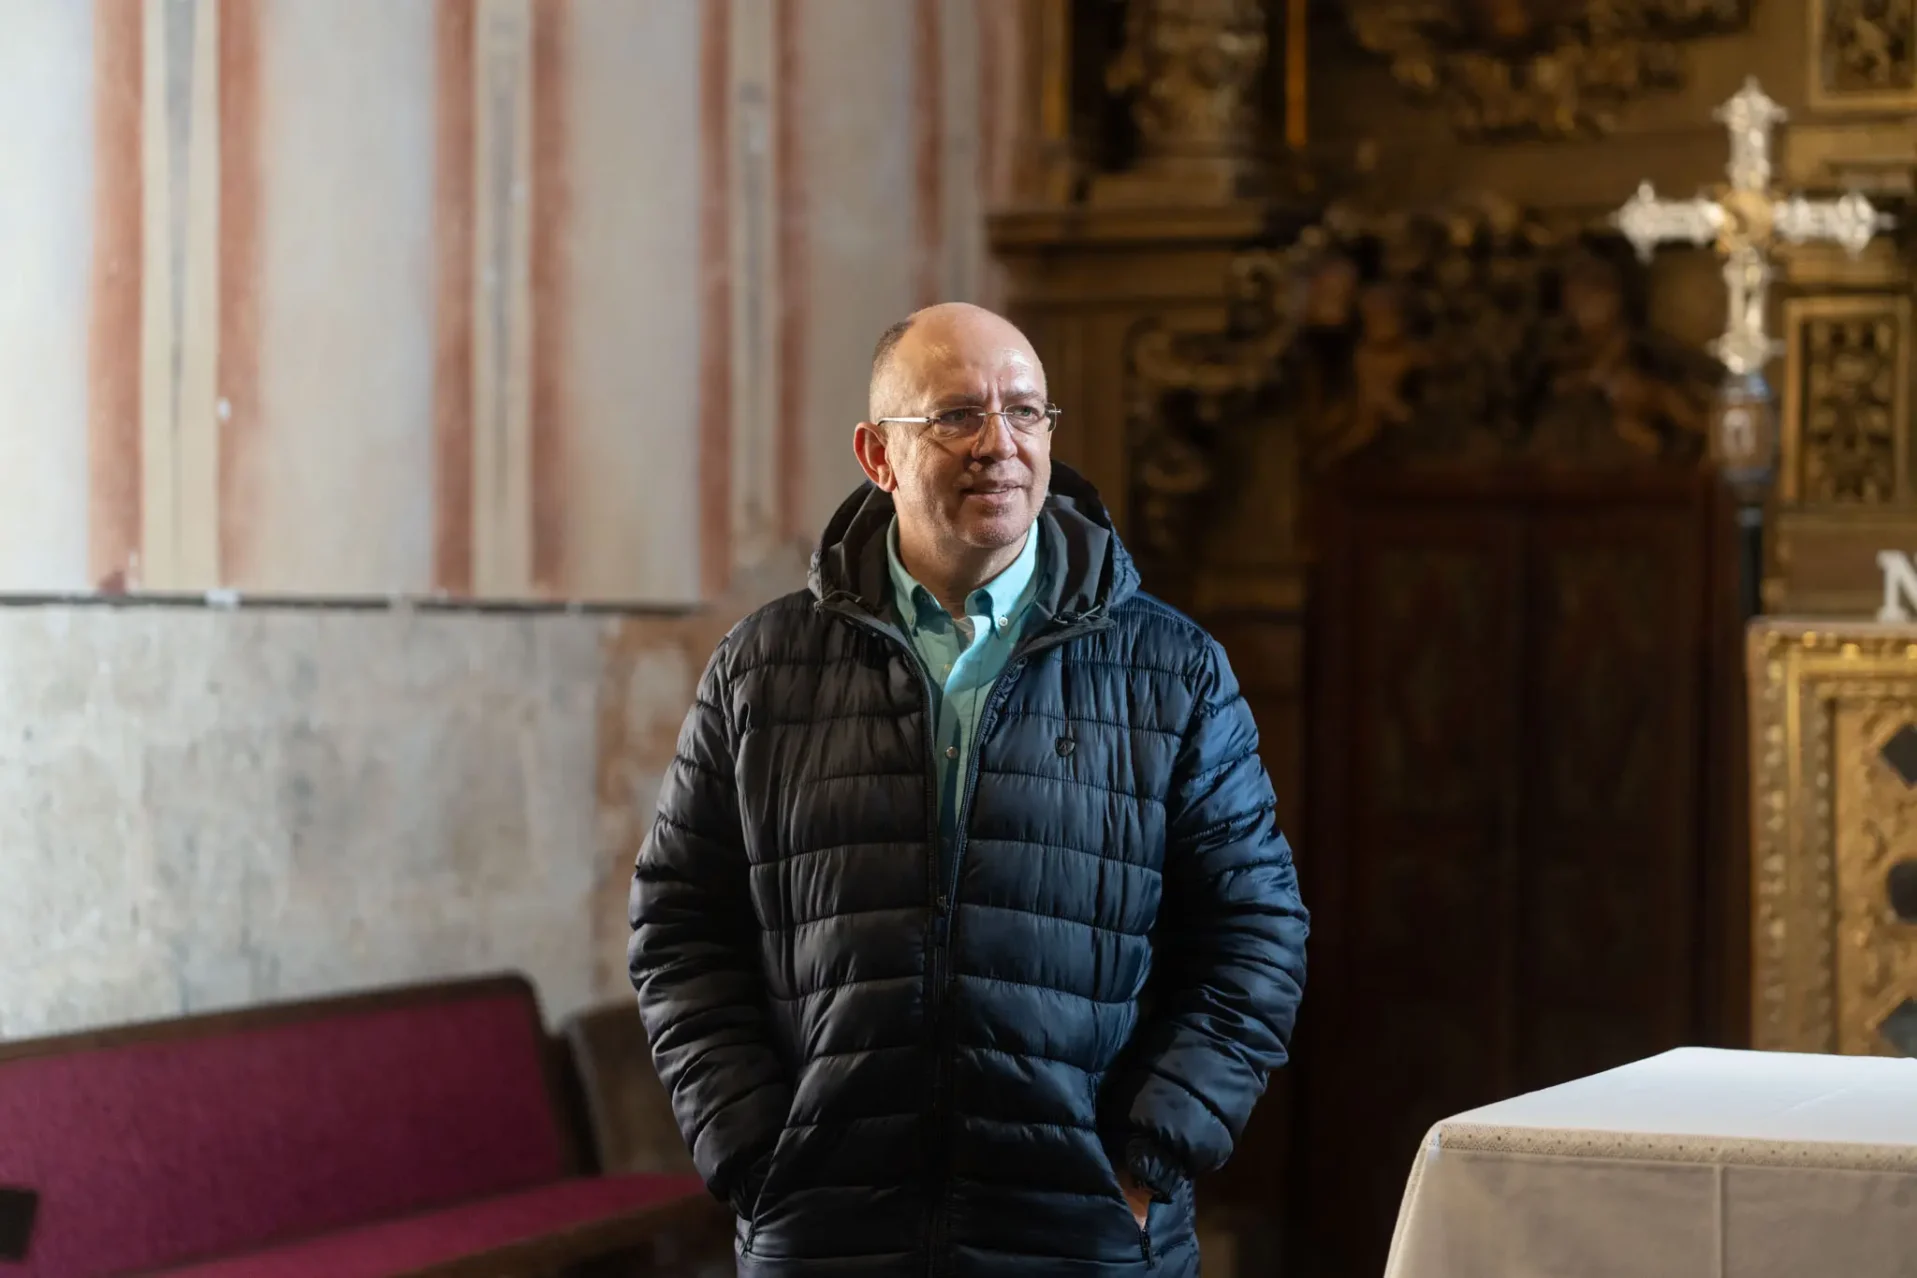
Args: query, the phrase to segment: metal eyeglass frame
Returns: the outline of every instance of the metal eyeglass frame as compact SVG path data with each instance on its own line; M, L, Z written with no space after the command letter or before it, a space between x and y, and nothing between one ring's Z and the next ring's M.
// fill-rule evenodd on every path
M977 407L954 408L934 416L896 417L874 418L873 425L880 425L889 423L914 424L935 427L939 425L941 417L959 413L971 415L977 422L966 434L953 437L956 439L974 437L984 426L986 419L996 417L1002 419L1014 434L1038 435L1037 423L1032 423L1033 429L1029 431L1020 430L1021 424L1011 420L1009 413L1030 405L1017 405L1010 409L994 410ZM1055 430L1062 411L1056 404L1047 403L1043 409L1044 433L1049 435Z

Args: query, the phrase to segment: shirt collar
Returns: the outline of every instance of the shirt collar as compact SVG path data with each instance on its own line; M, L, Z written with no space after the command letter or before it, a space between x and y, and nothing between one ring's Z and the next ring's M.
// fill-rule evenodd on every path
M967 614L992 617L1002 631L1023 612L1033 598L1040 537L1036 523L1029 531L1019 555L999 574L972 592L966 602ZM901 617L913 628L931 621L934 614L943 618L945 611L934 595L906 571L898 552L898 522L895 516L887 532L886 540L890 578Z

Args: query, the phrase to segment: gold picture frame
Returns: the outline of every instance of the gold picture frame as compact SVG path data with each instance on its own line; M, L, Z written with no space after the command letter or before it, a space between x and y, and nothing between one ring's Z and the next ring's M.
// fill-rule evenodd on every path
M1812 111L1832 113L1891 113L1917 110L1917 50L1906 50L1903 66L1894 69L1897 82L1892 87L1872 89L1832 89L1828 77L1834 60L1851 57L1860 60L1889 59L1889 41L1858 38L1846 40L1844 31L1831 31L1832 14L1839 15L1849 0L1813 0L1807 7L1809 64L1807 82L1807 102ZM1917 24L1917 0L1892 0L1908 11L1907 20Z
M1770 621L1754 624L1746 641L1750 696L1752 909L1752 1046L1762 1050L1897 1054L1881 1033L1887 1018L1917 996L1917 924L1897 917L1887 887L1889 865L1917 856L1917 791L1884 756L1883 746L1917 721L1917 626Z

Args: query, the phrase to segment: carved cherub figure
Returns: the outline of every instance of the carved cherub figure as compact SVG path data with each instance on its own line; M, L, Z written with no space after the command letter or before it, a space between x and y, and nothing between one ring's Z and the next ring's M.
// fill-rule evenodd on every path
M1347 407L1335 433L1325 444L1318 462L1324 465L1362 449L1391 427L1407 425L1414 412L1405 395L1407 379L1432 363L1431 349L1408 330L1403 293L1396 285L1383 281L1360 288L1355 299L1360 333L1351 357L1352 384Z
M1588 435L1594 430L1607 432L1634 454L1651 457L1693 446L1686 433L1702 439L1706 426L1704 406L1686 390L1680 369L1654 367L1647 337L1636 332L1627 313L1623 282L1615 266L1590 252L1571 253L1561 272L1561 320L1548 352L1549 382L1534 445L1556 452L1564 447L1563 431L1583 433L1585 450L1599 443Z
M1341 329L1350 322L1359 281L1357 268L1350 259L1339 253L1324 258L1310 274L1306 282L1302 310L1303 327L1322 330Z
M1522 0L1471 0L1466 7L1474 26L1495 45L1504 46L1523 44L1534 35L1538 16L1531 11L1532 7Z

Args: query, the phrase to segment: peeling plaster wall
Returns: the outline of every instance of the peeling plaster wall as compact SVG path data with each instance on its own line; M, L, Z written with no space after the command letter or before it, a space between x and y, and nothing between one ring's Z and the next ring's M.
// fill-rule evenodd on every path
M62 605L0 607L0 971L0 1037L9 1038L503 968L533 977L550 1021L600 999L624 997L625 887L698 673L742 602L689 615ZM792 581L796 564L746 585L760 599Z

